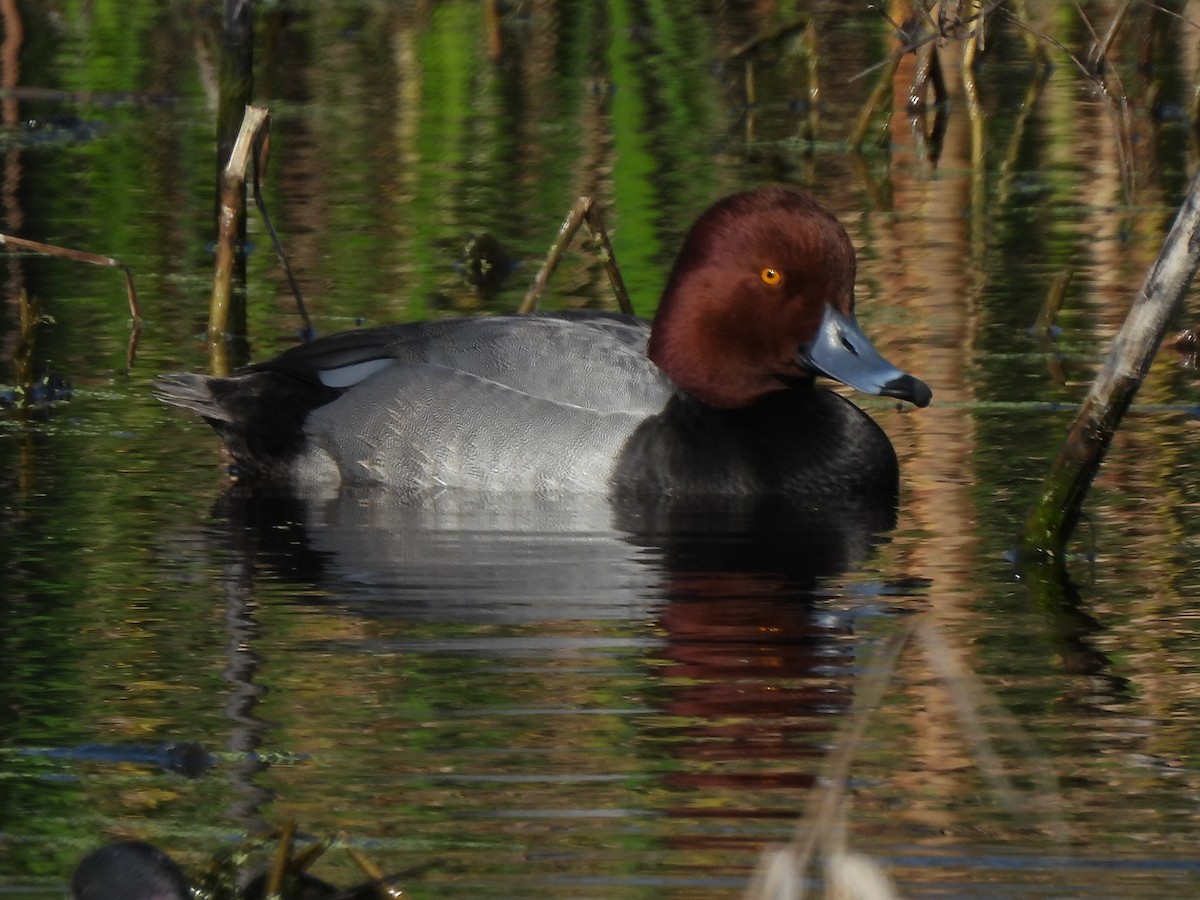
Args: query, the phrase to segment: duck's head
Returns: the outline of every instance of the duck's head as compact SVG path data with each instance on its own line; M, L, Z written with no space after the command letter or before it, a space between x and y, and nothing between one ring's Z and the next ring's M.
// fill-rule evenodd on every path
M807 195L782 189L762 189L726 197L704 212L691 229L676 260L654 320L648 353L651 359L684 391L716 408L746 407L767 394L791 388L822 374L863 392L903 399L921 407L928 405L933 392L921 381L895 367L880 356L858 326L854 314L855 254L850 239L833 214Z

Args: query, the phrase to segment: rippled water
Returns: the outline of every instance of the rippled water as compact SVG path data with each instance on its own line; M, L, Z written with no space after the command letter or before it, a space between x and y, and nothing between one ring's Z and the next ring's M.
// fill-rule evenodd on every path
M766 847L786 842L823 795L844 727L866 721L848 768L847 843L889 867L904 896L1185 896L1195 891L1200 636L1192 598L1200 587L1195 372L1162 352L1094 485L1067 586L1053 603L1015 576L1007 555L1067 423L1155 253L1195 161L1181 112L1194 80L1194 33L1176 21L1155 30L1142 7L1114 51L1132 108L1135 184L1125 195L1110 117L1064 56L1039 92L1021 31L997 19L978 72L985 119L976 152L952 49L944 52L955 96L936 166L897 99L888 147L855 155L839 147L874 80L850 78L885 57L888 30L859 4L815 2L821 97L814 145L803 143L808 97L803 64L788 50L759 58L752 105L732 49L787 18L732 4L528 3L506 14L503 57L488 63L479 3L447 0L419 11L373 3L272 5L259 14L256 96L274 115L267 198L320 332L380 321L514 309L575 194L598 196L638 309L649 314L684 229L718 195L770 181L807 187L839 213L860 251L859 316L883 353L932 384L936 402L920 412L860 397L901 455L903 493L897 527L882 535L869 511L813 521L790 509L614 507L595 500L434 495L406 505L374 494L287 499L230 491L215 439L203 425L153 402L147 386L158 373L207 366L202 337L211 277L213 47L205 22L142 2L25 6L16 69L10 18L3 73L6 94L0 206L6 232L115 255L134 269L147 319L131 370L128 314L118 273L10 252L5 259L0 341L14 374L47 385L37 404L0 410L0 893L55 897L85 850L122 835L155 841L192 869L251 834L293 820L305 836L343 836L419 896L737 897ZM263 357L296 341L299 324L260 223L250 223L250 352ZM500 289L482 293L464 283L460 254L468 236L488 232L518 263ZM547 304L602 307L610 302L600 266L581 251L563 262ZM1052 341L1030 331L1051 281L1074 273ZM1072 3L1034 23L1080 53L1087 34ZM362 880L345 852L334 847L313 871L340 885ZM23 293L51 317L25 355L19 326ZM1097 22L1108 22L1117 4L1092 4Z

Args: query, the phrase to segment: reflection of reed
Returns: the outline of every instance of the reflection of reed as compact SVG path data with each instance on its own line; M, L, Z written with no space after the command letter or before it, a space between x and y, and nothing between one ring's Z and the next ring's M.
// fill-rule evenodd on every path
M15 0L1 0L0 5L0 21L3 25L3 38L0 44L0 85L7 91L20 85L20 54L24 39L23 21ZM21 152L20 145L14 142L4 154L4 169L0 192L4 219L2 231L11 234L19 234L24 224L24 213L19 194L22 177ZM24 289L24 269L19 256L6 254L7 275L4 292L9 322L1 356L6 360L14 358L23 334L19 324L23 318L21 308ZM9 94L0 103L3 125L7 128L15 128L20 122L19 100Z
M24 264L16 253L4 253L6 272L4 298L8 321L3 342L0 346L0 358L5 362L12 361L17 379L27 389L32 383L32 348L28 343L37 329L40 312L27 295ZM23 21L15 0L0 0L0 19L3 25L3 39L0 43L0 88L11 89L20 85L20 56L24 38ZM16 235L22 230L25 217L21 197L23 170L20 144L13 144L4 154L3 180L0 184L0 204L3 210L3 232ZM36 487L36 476L34 472L35 452L31 434L23 429L20 438L20 455L17 467L18 493L23 497ZM15 128L20 122L19 101L11 96L4 98L0 110L5 128Z
M1129 68L1129 57L1137 57L1136 74L1121 85L1132 129L1131 196L1122 196L1117 174L1124 161L1102 103L1064 83L1057 87L1052 123L1056 139L1048 142L1048 150L1061 165L1079 168L1078 205L1085 220L1079 233L1092 236L1081 249L1091 278L1084 296L1098 319L1097 346L1103 348L1123 321L1168 228L1173 200L1167 174L1181 165L1168 156L1171 146L1159 133L1159 107L1174 85L1162 73L1174 64L1187 74L1196 70L1194 33L1189 25L1166 27L1162 16L1130 16L1119 39L1107 41L1106 66ZM1125 713L1112 700L1123 693L1122 673L1138 672L1137 689L1150 716L1164 722L1172 717L1171 707L1194 689L1185 675L1189 665L1165 652L1160 624L1189 602L1177 586L1193 561L1179 547L1187 530L1179 515L1187 506L1186 485L1179 482L1195 435L1193 425L1181 420L1119 431L1092 488L1107 498L1091 504L1096 532L1122 534L1125 546L1103 555L1103 566L1144 585L1127 610L1094 612L1113 631L1088 642L1120 649L1124 664L1110 673L1106 665L1103 681L1066 693L1067 702L1087 707L1089 715L1105 720ZM1136 404L1170 403L1178 397L1173 360L1159 360L1139 389ZM1169 730L1151 729L1147 741L1135 743L1136 752L1168 760L1178 754L1179 740ZM1083 599L1063 575L1070 602L1051 612L1060 617L1094 607L1098 591ZM1062 660L1068 671L1095 671L1093 657L1076 650ZM1195 2L1187 15L1194 22ZM1195 161L1185 159L1183 170Z
M941 632L952 651L968 660L970 610L979 595L970 574L978 569L977 515L970 489L977 479L971 469L975 425L967 409L973 393L966 371L974 346L979 272L968 264L981 222L963 216L962 211L983 206L971 193L983 189L983 180L972 175L980 157L972 152L972 124L966 113L959 55L952 46L943 48L942 64L951 107L936 177L928 177L921 144L911 136L916 129L893 128L893 208L876 223L877 255L885 271L873 274L892 302L905 304L905 347L892 351L884 339L882 352L903 360L935 389L936 402L919 416L895 416L882 421L895 441L907 490L902 494L901 533L921 533L921 540L898 539L896 552L915 573L929 580L927 627ZM972 759L952 695L926 659L911 652L899 665L909 696L906 711L916 757L911 767L894 770L889 777L909 802L901 817L936 829L954 825ZM909 113L909 86L914 76L914 57L906 56L895 81L892 116L896 123Z
M254 581L251 562L235 559L225 565L227 661L221 675L232 687L224 707L231 723L229 749L236 761L230 768L230 780L236 795L228 810L230 819L247 832L259 832L268 829L258 809L273 798L273 793L255 784L254 778L268 767L257 753L262 744L266 723L253 713L265 689L254 682L260 660L255 648L259 629L255 620Z

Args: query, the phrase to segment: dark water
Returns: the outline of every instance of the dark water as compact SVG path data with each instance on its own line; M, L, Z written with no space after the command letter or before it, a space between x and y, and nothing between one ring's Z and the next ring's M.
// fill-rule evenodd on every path
M887 28L859 3L815 3L821 82L815 145L806 143L804 66L788 48L759 57L752 106L734 47L788 18L749 4L525 3L505 16L503 56L489 63L480 4L461 0L423 8L370 3L271 5L257 20L256 97L274 116L267 198L320 332L374 322L514 309L574 196L598 197L638 310L650 313L679 239L696 212L726 192L771 181L809 188L841 216L860 251L859 317L884 354L932 384L936 403L921 412L861 399L897 445L904 483L898 525L884 536L862 510L813 521L789 509L616 509L603 502L438 495L404 506L385 497L269 498L231 493L215 440L204 426L153 402L147 386L158 373L207 366L202 337L211 277L215 48L205 19L148 3L22 4L23 39L6 18L3 73L5 94L0 191L3 231L117 256L134 269L147 320L129 369L129 316L117 272L10 252L4 259L0 346L13 365L9 383L71 384L70 399L6 407L0 417L0 893L56 897L83 852L115 836L151 839L192 868L249 834L293 820L306 836L343 836L420 896L737 897L765 847L787 841L826 787L822 777L843 725L871 713L849 769L847 843L888 867L904 896L1186 897L1197 885L1200 525L1192 490L1200 476L1194 371L1162 352L1092 491L1066 597L1046 604L1015 576L1006 554L1068 421L1155 253L1196 161L1183 110L1195 76L1194 31L1139 10L1113 53L1130 101L1134 181L1125 189L1110 115L1064 56L1039 93L1022 31L997 19L978 73L985 120L974 140L953 50L945 57L955 97L936 165L897 99L888 145L856 156L840 147L874 79L850 79L889 52ZM252 355L266 356L295 341L299 323L259 219L251 220L248 271ZM555 277L548 305L605 307L604 273L588 252L571 253ZM469 234L498 238L518 265L498 291L470 288L458 259ZM1037 26L1080 54L1088 33L1068 3L1038 5ZM1074 273L1052 342L1029 331L1053 278ZM362 878L337 847L314 870L341 885ZM21 349L22 296L53 318ZM1108 22L1117 4L1091 4L1097 22ZM908 634L894 668L880 661Z

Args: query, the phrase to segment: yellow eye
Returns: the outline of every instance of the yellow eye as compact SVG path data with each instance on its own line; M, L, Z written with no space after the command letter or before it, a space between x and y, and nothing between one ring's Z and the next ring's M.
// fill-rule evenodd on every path
M760 278L765 284L773 286L781 284L783 279L782 273L775 268L767 267L760 272Z

